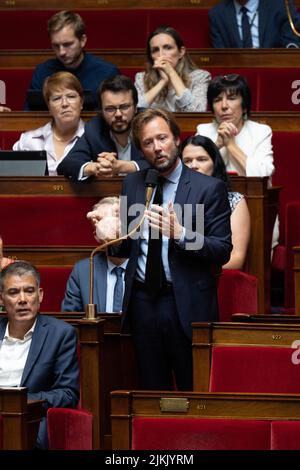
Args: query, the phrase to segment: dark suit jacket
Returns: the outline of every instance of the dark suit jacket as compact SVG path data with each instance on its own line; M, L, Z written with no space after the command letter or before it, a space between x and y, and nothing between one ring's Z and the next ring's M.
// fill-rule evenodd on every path
M192 204L192 230L187 229L187 233L195 237L196 219L196 204L204 204L204 236L197 234L198 242L204 242L202 247L194 246L190 250L186 244L183 249L171 239L169 243L169 249L168 256L173 285L176 304L181 324L187 336L191 337L191 323L197 321L212 321L217 320L218 312L216 294L216 279L215 272L229 260L232 247L231 242L230 211L226 186L222 181L191 170L184 165L179 182L174 203L181 205L184 214L185 212L184 204ZM125 276L125 292L123 304L123 309L126 319L126 313L129 303L132 286L136 271L139 252L139 240L129 240L120 249L122 256L130 257ZM146 171L141 171L127 176L124 181L122 193L128 197L127 203L129 209L132 204L138 203L145 204L145 181ZM129 219L130 224L133 219Z
M31 345L25 365L20 386L28 388L28 399L33 400L46 400L44 405L45 409L52 407L67 407L74 408L79 400L79 369L77 355L77 338L75 329L63 321L44 315L39 314L31 341ZM47 442L46 419L43 419L40 426L37 443L38 447L47 448ZM3 339L7 323L7 317L0 320L0 341L4 340Z
M90 260L87 258L82 260L81 260L75 264L68 280L65 295L61 307L62 311L85 311L85 305L90 302L89 295ZM94 260L93 295L93 303L97 305L97 310L100 312L106 312L107 276L107 261L106 256L102 253L95 255Z
M261 48L287 47L288 44L293 43L300 47L299 39L292 31L286 13L284 0L260 0L258 9L259 19L259 39ZM236 18L236 13L233 0L224 0L209 11L210 29L212 45L216 48L242 48L242 43L239 34ZM299 28L300 24L300 17L292 1L290 1L290 8L295 25Z
M91 161L96 161L99 153L106 151L109 152L117 152L115 144L110 136L109 129L102 117L98 115L85 124L85 131L81 138L76 143L67 155L58 166L57 169L58 174L68 177L74 181L77 181L80 169L82 165ZM140 169L146 168L149 166L142 154L132 143L131 146L131 160L136 161Z

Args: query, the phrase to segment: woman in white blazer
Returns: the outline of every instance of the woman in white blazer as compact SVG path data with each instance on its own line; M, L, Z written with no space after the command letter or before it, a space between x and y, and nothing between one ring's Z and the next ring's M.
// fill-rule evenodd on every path
M272 131L269 126L255 122L249 119L251 107L251 93L246 80L243 76L235 74L220 76L215 77L209 85L207 95L209 108L213 111L215 119L212 123L206 124L201 124L197 126L197 134L211 138L216 144L220 151L228 172L233 172L239 175L246 176L271 176L274 170L272 143Z
M72 74L68 72L58 72L47 78L43 85L43 95L48 107L52 120L40 128L22 133L20 139L13 146L13 150L46 150L47 156L48 173L51 177L57 175L56 169L58 165L68 153L84 132L84 123L80 118L83 102L83 89L78 79Z

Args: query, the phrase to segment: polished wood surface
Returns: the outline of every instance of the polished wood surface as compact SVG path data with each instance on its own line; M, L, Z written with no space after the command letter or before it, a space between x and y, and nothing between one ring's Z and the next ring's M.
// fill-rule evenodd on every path
M34 449L38 432L40 420L43 414L42 401L27 402L27 389L23 387L21 388L0 388L0 414L3 419L3 450L25 450Z
M193 390L201 392L205 392L209 390L211 351L215 345L230 346L237 345L242 346L260 345L259 346L281 346L291 347L293 341L300 339L300 323L289 324L275 323L240 323L236 322L220 323L203 323L193 323L193 357L194 385Z
M298 49L285 49L281 48L275 49L224 49L202 48L189 48L188 51L193 61L200 67L206 68L208 71L212 67L220 67L241 68L245 67L264 68L272 67L285 68L299 68L299 53ZM27 50L21 49L19 50L0 50L0 68L33 68L38 64L54 57L53 51L50 49ZM89 49L88 47L87 51L95 55L111 62L121 68L140 67L144 68L146 63L146 57L145 48L123 49Z
M253 419L276 420L284 419L300 420L300 395L260 394L214 393L174 392L129 391L116 391L111 393L112 407L112 450L131 450L132 418L137 417L149 417L158 418L175 417L181 419L190 418L205 419L203 418ZM180 401L186 404L186 411L176 411L176 403ZM168 401L169 411L165 411L161 407Z
M0 131L23 131L35 129L45 124L51 119L47 112L29 112L17 111L15 112L5 112L0 113ZM268 124L272 129L274 131L300 131L300 113L296 112L253 112L251 115L251 119L264 124ZM176 113L175 115L177 123L183 133L195 133L198 124L207 123L212 121L212 113ZM86 121L92 118L96 113L82 113L82 118Z
M137 388L137 369L133 347L130 334L121 332L121 318L119 314L97 314L96 320L86 320L84 312L58 312L50 314L69 323L78 329L80 348L81 407L92 412L93 416L93 449L111 449L110 394L111 390Z

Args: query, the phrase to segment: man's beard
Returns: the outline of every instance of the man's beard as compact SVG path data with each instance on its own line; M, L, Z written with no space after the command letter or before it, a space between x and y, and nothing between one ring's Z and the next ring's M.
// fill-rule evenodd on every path
M160 172L165 172L169 170L174 166L176 161L179 156L179 149L177 146L175 150L174 149L174 153L171 158L171 159L161 164L155 165L155 168Z
M112 125L110 125L110 127L111 131L115 134L121 134L129 132L131 127L131 123L126 122L126 123L124 122L125 127L123 128L116 128Z

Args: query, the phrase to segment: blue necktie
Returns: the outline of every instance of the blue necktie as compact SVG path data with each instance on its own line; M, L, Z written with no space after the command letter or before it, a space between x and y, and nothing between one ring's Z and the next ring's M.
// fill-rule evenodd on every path
M241 21L242 27L242 40L243 48L252 48L253 46L252 39L251 30L247 13L248 9L245 6L241 7L240 11L242 14L242 23Z
M122 311L123 295L123 276L122 276L124 268L120 267L115 267L112 271L114 272L117 278L114 289L113 308L113 312L118 312L118 313Z

